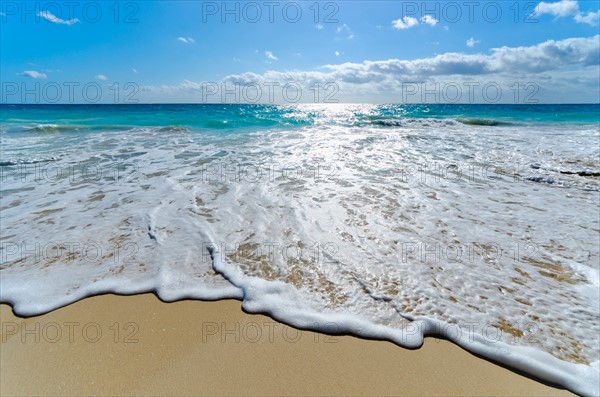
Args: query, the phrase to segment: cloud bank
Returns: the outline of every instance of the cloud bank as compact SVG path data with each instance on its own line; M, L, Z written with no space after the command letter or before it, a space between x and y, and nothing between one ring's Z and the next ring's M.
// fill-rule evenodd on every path
M339 89L337 97L342 102L399 102L398 95L408 84L479 84L493 83L503 87L506 93L510 93L511 88L516 82L537 84L540 102L575 101L598 102L598 94L600 55L600 35L584 38L571 38L557 41L549 40L532 46L492 48L488 53L468 54L459 52L445 53L431 57L411 60L393 59L373 61L368 60L358 63L350 62L324 65L316 70L268 71L264 73L245 72L226 76L219 83L230 87L236 85L258 85L265 87L273 83L282 86L289 83L299 84L306 91L318 84L334 83ZM178 92L185 94L187 100L201 92L203 84L185 81L178 86L145 87L146 92L167 94L176 96ZM508 103L514 97L508 96Z

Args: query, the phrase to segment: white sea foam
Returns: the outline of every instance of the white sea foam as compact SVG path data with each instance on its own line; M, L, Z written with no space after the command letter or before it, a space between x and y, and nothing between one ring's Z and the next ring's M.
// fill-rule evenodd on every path
M127 294L155 291L163 300L239 298L249 312L266 312L277 319L297 327L386 339L406 347L418 347L426 335L439 334L472 351L587 395L598 395L599 263L598 178L556 172L567 167L598 170L597 131L584 127L555 128L474 126L438 121L380 125L321 125L293 129L221 134L170 128L168 132L159 128L87 133L72 132L59 141L50 134L3 135L2 159L54 158L58 161L2 167L2 248L0 300L11 303L18 314L37 315L93 294L112 292ZM555 178L560 184L537 184L532 177ZM556 145L557 140L569 140L570 144Z

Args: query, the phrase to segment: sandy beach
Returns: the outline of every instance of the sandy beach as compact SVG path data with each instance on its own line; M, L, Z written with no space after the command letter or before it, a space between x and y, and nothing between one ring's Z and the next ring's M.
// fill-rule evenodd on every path
M1 395L545 395L573 395L568 391L547 385L475 356L444 340L429 338L419 350L408 350L388 342L365 340L349 336L330 336L290 328L266 316L243 313L239 301L232 300L215 302L185 301L165 303L152 294L133 296L107 295L92 297L41 316L26 318L15 317L9 305L0 305L1 326Z
M600 1L565 0L505 1L266 1L132 0L128 1L0 1L0 396L600 396Z

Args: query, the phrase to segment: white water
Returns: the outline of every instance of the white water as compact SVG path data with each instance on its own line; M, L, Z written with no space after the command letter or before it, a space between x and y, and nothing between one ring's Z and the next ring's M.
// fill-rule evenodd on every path
M26 316L45 312L90 295L106 292L129 294L155 290L163 300L240 298L249 312L265 312L292 326L391 340L403 346L418 347L426 334L440 334L472 351L587 395L599 394L599 204L598 179L559 172L598 169L598 131L588 126L541 126L481 127L429 120L395 127L347 127L330 125L225 135L151 129L112 132L56 134L3 135L2 160L22 165L2 168L2 256L0 300L11 303L16 313Z

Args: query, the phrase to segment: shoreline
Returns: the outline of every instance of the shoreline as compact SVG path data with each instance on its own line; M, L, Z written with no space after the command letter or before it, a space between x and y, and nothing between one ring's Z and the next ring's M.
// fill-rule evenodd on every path
M263 315L244 313L238 300L207 301L185 300L166 304L152 294L124 296L108 294L87 298L43 315L26 318L15 317L9 304L1 304L0 391L1 395L157 395L482 395L575 395L566 390L554 387L476 356L445 340L428 337L420 349L410 350L386 341L360 339L353 336L333 336L292 328Z

